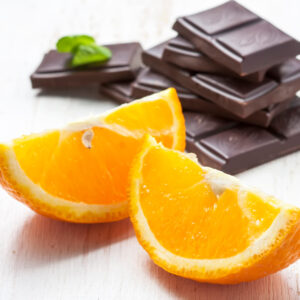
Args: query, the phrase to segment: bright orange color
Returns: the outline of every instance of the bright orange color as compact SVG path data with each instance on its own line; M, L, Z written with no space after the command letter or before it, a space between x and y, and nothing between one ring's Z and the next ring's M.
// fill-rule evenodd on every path
M300 209L280 202L271 197L244 186L236 179L221 172L201 166L187 155L164 147L152 138L148 137L141 152L136 159L132 170L130 215L139 241L157 265L172 273L200 281L225 284L253 280L282 269L300 257Z
M175 89L169 89L156 94L120 107L99 117L88 120L84 122L71 124L65 128L44 133L30 135L14 140L11 145L1 145L0 150L0 180L2 184L14 197L23 202L39 213L60 219L75 222L106 222L121 219L128 216L127 198L128 182L128 174L133 159L140 149L144 134L149 133L162 142L165 146L183 151L185 146L185 132L184 121L179 101Z

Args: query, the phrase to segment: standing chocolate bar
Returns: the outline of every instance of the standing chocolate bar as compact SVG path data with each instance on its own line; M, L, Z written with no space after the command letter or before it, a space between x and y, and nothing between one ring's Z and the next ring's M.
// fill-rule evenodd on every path
M178 18L172 29L176 31L185 38L193 43L196 48L204 53L215 61L225 66L240 75L243 76L271 67L299 54L300 52L300 43L271 24L234 1L230 1L216 7L193 15Z

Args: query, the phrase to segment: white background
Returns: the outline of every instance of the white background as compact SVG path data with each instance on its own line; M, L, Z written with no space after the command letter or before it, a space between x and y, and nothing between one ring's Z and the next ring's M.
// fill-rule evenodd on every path
M50 220L39 216L17 202L0 189L0 300L27 299L210 299L300 299L300 264L296 263L286 270L255 282L242 284L235 286L218 286L198 283L171 275L154 265L136 241L132 227L128 220L110 224L88 225L76 225ZM64 35L84 33L93 35L100 44L139 40L146 49L174 35L171 29L172 24L177 16L196 12L222 2L210 0L130 0L126 1L100 0L50 0L46 1L20 0L0 1L0 141L6 140L21 134L53 127L57 127L75 119L98 113L115 106L113 102L98 96L95 90L66 91L59 93L47 93L31 89L29 76L41 60L43 54L55 45L58 38ZM286 201L299 205L300 161L300 151L244 173L237 176L250 185L256 186ZM245 0L240 2L300 40L300 0Z

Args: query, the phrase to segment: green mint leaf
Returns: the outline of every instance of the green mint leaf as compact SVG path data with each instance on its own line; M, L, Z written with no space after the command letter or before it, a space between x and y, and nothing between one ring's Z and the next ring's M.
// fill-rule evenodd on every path
M66 36L59 39L56 45L57 51L60 52L72 52L74 48L75 48L79 45L90 45L95 44L95 41L93 37L86 35L74 35L72 36Z
M73 57L71 63L72 67L76 67L89 64L98 63L104 62L110 59L112 55L111 51L107 48L102 46L94 45L79 45L74 49L73 53Z

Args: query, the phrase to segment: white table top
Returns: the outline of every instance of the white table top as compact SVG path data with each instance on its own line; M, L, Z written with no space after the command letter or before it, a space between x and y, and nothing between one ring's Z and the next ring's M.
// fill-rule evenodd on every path
M51 220L37 215L23 205L13 199L0 189L0 209L2 217L0 221L1 242L0 247L0 300L29 299L246 299L300 299L300 262L296 263L281 272L257 281L233 286L222 286L202 284L168 274L151 262L146 253L137 243L130 221L126 220L109 224L89 225L70 224ZM101 44L139 40L147 48L174 35L171 29L172 24L177 16L196 12L222 2L218 0L185 1L175 0L79 0L25 1L11 0L0 2L0 25L1 31L0 66L1 103L0 108L0 141L10 139L21 134L59 126L82 117L99 113L116 105L112 101L99 97L95 90L73 92L49 93L31 89L29 76L41 60L43 53L53 47L59 37L69 34L87 33L93 35ZM237 176L248 184L259 187L283 200L299 205L300 159L300 151L243 173ZM300 40L300 0L242 0L241 2Z

